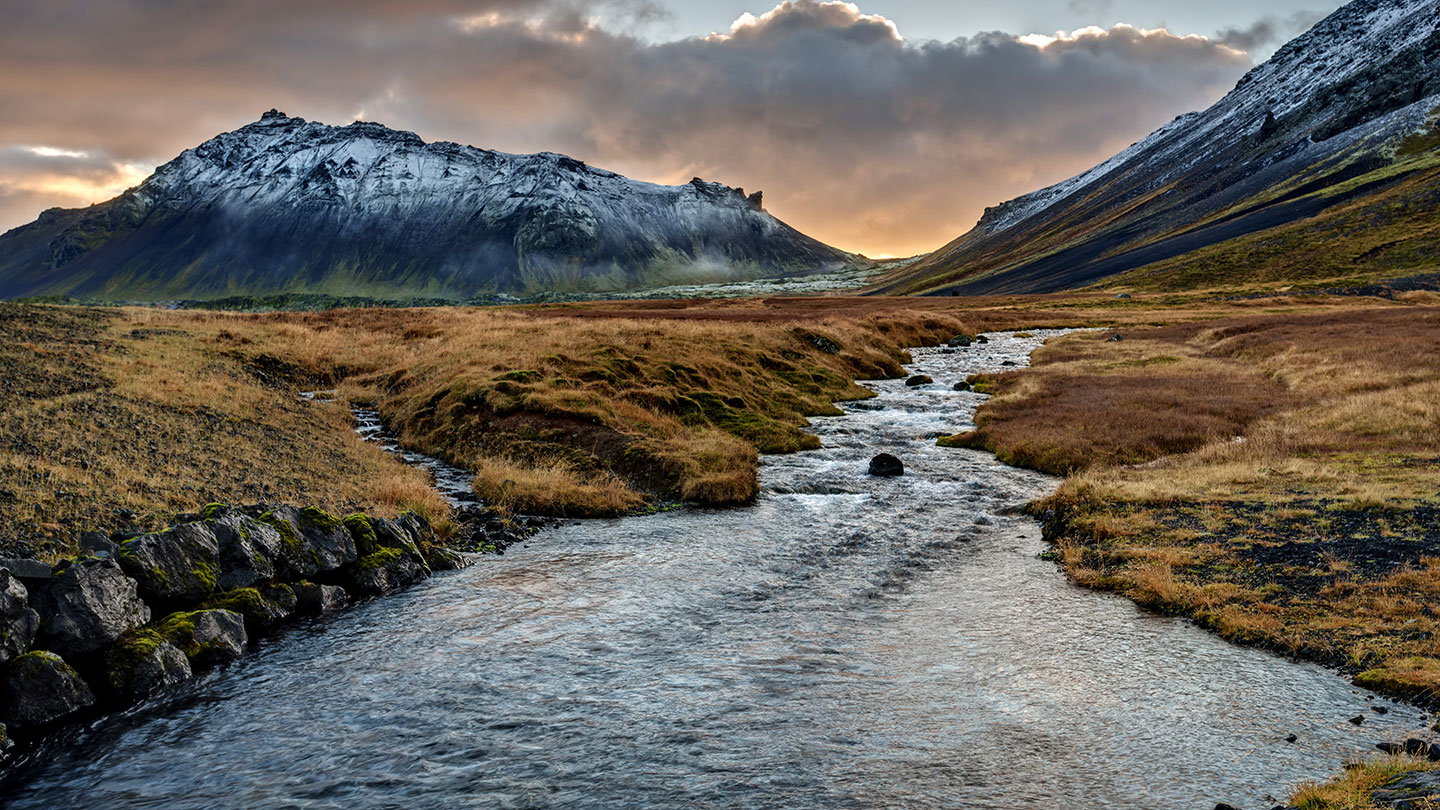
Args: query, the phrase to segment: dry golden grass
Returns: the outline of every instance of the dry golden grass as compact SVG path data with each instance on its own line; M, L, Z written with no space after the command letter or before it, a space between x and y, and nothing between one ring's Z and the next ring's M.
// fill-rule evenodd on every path
M1311 783L1300 786L1291 797L1291 804L1301 810L1378 810L1379 806L1372 799L1373 792L1384 787L1397 777L1409 772L1440 769L1440 764L1427 762L1423 758L1395 755L1347 765L1343 775L1327 783ZM1406 806L1422 810L1431 804L1423 801Z
M578 517L606 516L631 512L644 506L645 500L622 480L608 471L579 472L562 461L538 463L492 458L480 458L475 465L475 492L488 503L513 512Z

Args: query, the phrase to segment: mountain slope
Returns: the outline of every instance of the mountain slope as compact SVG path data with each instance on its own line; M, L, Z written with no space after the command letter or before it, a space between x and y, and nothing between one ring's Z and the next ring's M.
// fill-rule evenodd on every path
M485 292L601 291L707 280L729 280L810 272L853 263L857 258L807 237L762 210L761 195L699 180L672 188L634 181L558 154L512 155L449 143L426 143L415 134L361 122L338 128L270 111L261 120L187 150L137 187L106 203L83 209L45 211L37 221L0 236L0 297L55 295L109 299L203 298L281 293L325 293L341 295L467 297Z
M970 232L906 270L885 279L879 289L886 292L975 294L1045 292L1079 288L1119 276L1139 286L1204 286L1246 284L1254 279L1245 258L1262 235L1361 211L1380 214L1398 207L1435 209L1433 200L1411 192L1434 177L1437 161L1434 145L1423 135L1435 125L1430 114L1440 103L1440 0L1354 0L1278 51L1272 59L1248 73L1232 92L1208 110L1182 116L1110 160L1074 178L992 208ZM1160 266L1205 250L1212 252L1207 271L1191 266L1182 283ZM1355 267L1330 268L1334 277L1390 271L1357 255ZM1402 241L1417 234L1391 232Z

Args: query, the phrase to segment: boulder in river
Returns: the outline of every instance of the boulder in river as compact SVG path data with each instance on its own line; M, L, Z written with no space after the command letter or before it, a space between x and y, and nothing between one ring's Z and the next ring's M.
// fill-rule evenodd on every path
M869 467L869 474L873 476L886 477L898 477L904 474L903 464L899 458L887 453L882 453L872 458Z
M946 344L952 348L960 348L969 347L975 340L969 335L960 334L953 337Z
M906 380L906 387L916 387L933 383L933 379L931 377L924 375L915 375Z
M240 588L216 594L204 603L204 608L232 611L242 616L248 633L254 634L283 622L295 613L298 598L290 586L283 584L272 584L258 587Z
M239 613L221 609L207 609L198 611L170 614L153 629L160 637L177 647L190 659L192 666L202 668L225 663L241 656L248 643L244 619Z
M78 673L57 654L47 651L33 651L15 658L6 668L0 710L6 723L16 728L25 729L43 726L89 707L95 703L94 694Z
M344 607L348 600L348 595L342 587L308 582L302 582L293 584L293 591L297 599L297 610L302 613L314 615L334 612Z
M113 696L126 700L139 700L150 696L169 686L183 682L192 676L190 661L182 651L153 630L146 629L125 635L106 651L104 659L105 685Z
M112 643L127 631L144 625L151 617L151 609L140 599L136 581L127 576L115 561L92 558L67 565L53 577L32 589L30 593L31 604L41 618L35 646L54 651L67 658L79 658L95 653Z
M0 666L27 651L39 628L39 616L29 605L29 595L25 586L6 569L0 567Z
M121 544L117 559L125 572L139 583L140 592L146 600L158 605L185 605L198 603L216 590L219 574L219 546L215 533L206 525L196 522L182 524L160 533L142 535L128 540Z
M418 556L397 548L382 548L374 553L360 559L346 569L348 591L363 596L379 596L406 588L426 578L430 573L428 568Z
M954 383L953 390L959 392L967 392L973 390L971 384L965 381Z

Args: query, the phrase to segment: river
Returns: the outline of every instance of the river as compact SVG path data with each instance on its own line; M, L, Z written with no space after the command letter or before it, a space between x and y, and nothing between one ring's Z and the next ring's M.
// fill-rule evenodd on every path
M1023 363L1048 332L955 350L917 349L912 369L937 381L914 389L894 380L869 383L881 396L845 406L847 416L812 420L824 449L762 461L763 496L749 508L715 511L685 509L645 517L570 523L493 559L267 639L257 653L183 687L179 693L102 721L25 771L7 806L18 808L691 808L1157 808L1270 807L1300 780L1326 778L1350 757L1422 725L1419 710L1369 699L1332 672L1229 644L1188 624L1070 584L1043 552L1038 525L1017 509L1056 486L1054 479L1001 465L985 453L937 448L932 438L967 427L981 396L949 389L969 373ZM908 474L896 480L866 476L868 459L882 450L901 456Z

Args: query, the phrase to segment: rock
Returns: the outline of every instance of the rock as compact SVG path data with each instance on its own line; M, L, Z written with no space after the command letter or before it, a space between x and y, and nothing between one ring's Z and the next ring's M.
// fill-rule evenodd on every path
M1440 771L1413 771L1399 776L1371 794L1371 800L1374 805L1401 810L1422 810L1435 806L1434 801L1440 799Z
M472 563L471 559L460 553L441 546L433 546L423 551L426 562L432 571L443 571L458 570L469 567Z
M29 606L29 594L25 586L6 569L0 567L0 666L28 651L39 629L39 615Z
M1014 361L1010 360L1006 360L1001 363L1001 367L1014 367L1019 364Z
M1363 724L1365 720L1365 716L1361 715L1356 716L1351 718L1350 717L1349 722L1357 726Z
M869 468L869 474L873 476L886 477L898 477L904 474L903 464L900 459L890 454L883 453L872 458Z
M1388 714L1389 709L1387 707L1379 705L1375 705L1370 708L1376 713L1382 715Z
M105 534L100 532L86 532L81 535L78 544L80 549L95 557L114 557L118 552L119 546Z
M181 650L189 659L193 667L209 667L228 662L243 655L248 642L243 615L235 612L221 609L205 609L200 611L173 613L155 626L154 631L162 638Z
M288 619L295 611L298 600L295 593L288 585L279 584L237 589L217 594L203 604L206 609L231 611L243 616L248 633L256 634Z
M1388 755L1395 755L1400 753L1403 749L1401 745L1389 742L1381 742L1375 744L1375 748Z
M376 596L391 593L410 586L424 579L429 573L422 560L417 560L417 556L397 548L382 548L374 553L360 559L346 569L347 590L362 596Z
M1217 804L1213 810L1239 810L1231 805L1222 802Z
M141 595L147 600L158 605L193 605L203 600L216 590L219 573L218 541L214 532L203 523L187 523L160 533L142 535L121 544L117 559L124 571L139 583Z
M1298 735L1292 733L1285 738L1285 742L1290 743L1294 743L1298 742Z
M1410 738L1405 741L1403 751L1410 756L1424 756L1427 752L1428 744L1424 740L1417 738Z
M416 539L411 533L408 526L383 518L372 519L377 545L381 548L387 548L401 550L416 557L420 556L419 547Z
M54 577L31 589L29 601L41 618L35 645L55 652L67 658L82 658L105 648L127 631L145 625L151 617L151 610L139 597L137 582L126 575L115 561L92 558L64 567Z
M407 512L396 519L395 523L405 530L413 540L423 551L426 546L434 545L438 543L432 527L426 519L414 512Z
M291 507L282 507L261 515L259 519L274 528L281 537L281 553L276 566L279 578L289 581L296 581L335 571L356 561L358 557L355 541L341 520L313 507L298 510Z
M982 334L975 337L975 342L981 344L988 344L990 341L988 336Z
M273 527L239 512L225 511L217 515L210 509L212 516L208 524L217 538L219 570L217 588L221 590L250 587L257 583L273 579L276 575L276 567L283 551L283 543L280 533Z
M106 651L104 659L106 686L113 696L126 700L139 700L150 696L165 688L188 680L193 675L189 660L182 651L152 630L140 630L122 637Z
M959 348L969 347L975 340L970 336L961 334L953 337L947 342L948 347Z
M15 747L14 741L10 738L6 725L0 722L0 765L4 764Z
M916 387L930 384L934 382L931 377L924 375L915 375L906 380L906 387Z
M1132 298L1131 294L1125 293L1121 293L1115 296L1116 300L1128 300Z
M965 392L973 390L971 385L967 382L962 382L955 383L952 390L959 392Z
M1112 335L1108 340L1108 342L1120 342L1125 340L1124 336L1118 333Z
M1440 744L1433 744L1433 743L1428 746L1426 753L1427 759L1432 762L1440 762Z
M293 585L293 590L297 600L297 612L311 615L331 613L342 609L348 601L349 596L341 586L324 585L308 582L301 582Z
M6 723L20 729L33 728L46 725L94 705L95 699L93 692L79 675L61 656L49 651L31 651L12 660L6 669L4 697L0 701L0 710Z
M6 568L15 578L28 582L32 582L49 580L53 575L52 566L39 560L24 558L0 558L0 568Z

